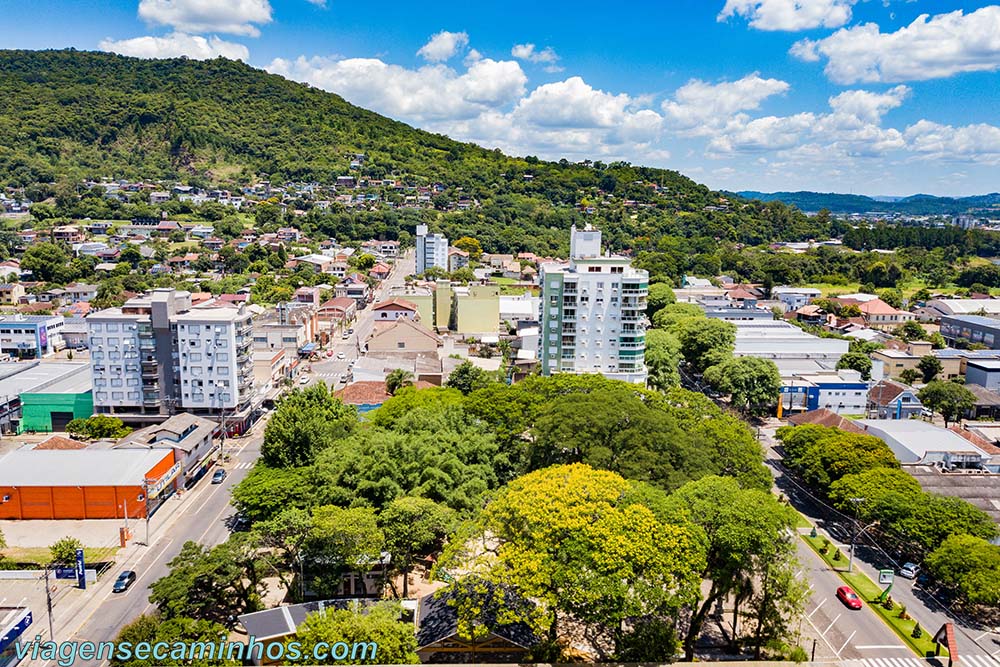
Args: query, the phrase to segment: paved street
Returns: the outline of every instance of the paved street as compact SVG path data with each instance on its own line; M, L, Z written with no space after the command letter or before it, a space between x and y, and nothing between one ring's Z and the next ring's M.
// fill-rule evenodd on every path
M844 582L800 539L799 558L804 567L803 577L812 584L812 596L806 611L809 621L838 659L845 659L850 667L916 667L939 662L915 657L888 626L867 607L859 612L847 610L835 597L835 589ZM906 606L908 613L932 634L946 622L954 623L961 664L977 667L1000 667L1000 635L971 628L952 616L914 582L897 576L890 594L896 602ZM762 436L766 458L780 490L788 496L793 506L822 528L820 517L809 498L796 490L795 481L783 474L780 458L774 450L773 429L763 429ZM873 580L878 581L878 567L872 564L885 560L883 554L877 559L871 549L858 548L853 566L863 571ZM847 554L850 548L831 536L831 540Z
M194 489L180 497L171 498L168 503L183 503L183 508L162 528L151 535L151 545L141 550L135 559L118 565L104 576L99 584L86 594L94 597L78 615L66 619L56 606L56 638L95 641L112 640L124 625L140 615L152 611L154 607L148 601L149 585L168 573L167 563L177 555L185 542L191 540L207 545L215 545L225 541L230 533L227 521L236 510L229 504L231 488L246 476L259 454L265 420L261 420L246 438L227 440L227 451L232 458L225 467L230 472L221 484L211 485L209 479L203 479ZM109 591L117 574L127 568L137 572L137 582L125 594L114 594ZM44 624L44 611L39 609L35 623ZM136 539L143 539L142 529L136 531Z
M351 361L361 356L360 347L369 337L374 326L374 314L370 306L358 312L356 320L352 327L354 331L347 340L337 336L332 340L334 357L326 357L311 363L312 373L309 379L310 385L320 380L338 390L347 384L340 379L347 372ZM372 303L377 303L388 296L392 288L404 285L405 277L413 274L415 267L415 260L412 250L396 261L390 274L374 292ZM344 359L337 359L337 353L343 353Z

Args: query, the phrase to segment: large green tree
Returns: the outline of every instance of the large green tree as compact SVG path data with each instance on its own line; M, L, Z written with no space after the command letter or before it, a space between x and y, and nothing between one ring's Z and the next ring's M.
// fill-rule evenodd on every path
M649 386L662 391L670 387L680 386L680 376L678 368L681 358L680 342L673 334L666 330L650 329L646 333L646 342L645 361L648 371L648 380Z
M871 376L871 372L873 365L871 357L866 353L855 351L850 351L842 356L838 361L836 365L836 369L849 369L858 371L864 380L869 380Z
M995 606L1000 604L1000 548L984 539L970 535L954 535L945 539L927 558L925 562L926 567L935 578L951 590L957 592L962 600L971 604Z
M292 591L291 582L287 575L288 572L300 571L303 551L311 535L313 528L312 516L308 510L288 506L275 517L253 524L252 538L257 546L264 550L267 555L272 556L271 560L287 591Z
M942 363L936 356L928 354L921 357L917 365L917 369L922 373L922 379L924 383L930 383L942 371L943 367Z
M259 609L263 585L255 567L256 551L246 534L236 533L225 543L209 548L192 541L186 542L177 556L168 563L171 572L151 585L150 601L157 606L162 617L166 619L185 617L214 622L231 629L235 626L237 616Z
M343 573L356 572L365 575L379 562L385 544L385 537L377 522L376 514L372 509L360 507L346 509L332 505L316 507L312 513L312 527L308 538L307 547L310 559L317 564L322 564L320 571L313 579L312 589L335 596ZM361 581L363 588L366 584L362 576Z
M687 660L693 659L695 645L710 611L716 604L732 595L735 605L734 618L739 618L739 602L757 597L755 649L759 651L765 639L786 634L791 622L801 610L804 594L787 580L788 569L795 563L792 528L795 523L795 511L780 502L768 491L741 488L734 479L710 476L687 484L671 495L670 501L676 512L687 516L703 530L707 543L707 561L699 576L709 584L706 594L699 594L683 645Z
M449 375L447 380L445 386L451 388L456 389L467 395L473 391L484 388L492 382L493 378L490 373L476 366L470 361L467 360L458 365Z
M402 620L402 609L397 605L385 601L367 608L333 609L309 614L297 630L295 640L301 647L301 658L289 660L296 664L419 664L413 625ZM317 646L325 656L316 654Z
M151 656L145 659L136 657L123 661L116 652L109 662L112 667L188 667L236 667L242 663L234 655L233 659L217 653L216 646L229 635L229 630L220 624L209 621L180 617L164 619L157 614L143 615L122 627L115 639L116 644L128 643L133 647L144 642L152 646L161 643L169 645L164 652L167 657L159 658ZM204 647L196 649L191 645L200 645Z
M326 384L321 382L313 385L304 390L295 390L279 402L265 430L261 451L261 460L270 467L290 467L307 465L314 461L318 453L353 431L357 423L356 410L351 406L346 406L336 398Z
M961 418L964 414L975 406L976 396L965 387L954 382L935 380L930 382L918 392L918 397L922 404L934 411L942 415L946 425L950 422Z
M35 279L46 282L61 281L72 278L67 273L70 257L66 249L61 245L49 242L39 242L28 247L21 259L21 269L31 272Z
M662 283L654 283L649 286L647 301L647 316L651 319L661 310L665 307L676 302L676 297L673 290L669 284Z
M731 396L732 407L754 414L765 414L777 403L782 385L779 371L773 360L754 357L741 357L729 359L706 370L704 377L707 382L718 390Z
M721 363L731 357L735 344L736 326L724 320L706 318L683 319L671 328L680 342L682 355L695 373L701 373L710 367Z
M626 618L669 618L695 598L705 555L692 529L682 523L665 524L645 505L629 502L630 483L616 474L577 464L547 468L514 480L452 544L440 563L443 570L477 571L495 585L511 588L536 604L526 620L553 639L559 635L561 619L570 618L610 634L618 651L629 633ZM674 647L662 646L664 660Z
M378 517L378 524L382 531L385 539L385 547L390 555L393 569L403 576L402 597L407 599L409 592L409 573L417 557L431 554L436 548L442 545L452 521L452 513L448 508L426 498L408 496L395 499L384 507Z

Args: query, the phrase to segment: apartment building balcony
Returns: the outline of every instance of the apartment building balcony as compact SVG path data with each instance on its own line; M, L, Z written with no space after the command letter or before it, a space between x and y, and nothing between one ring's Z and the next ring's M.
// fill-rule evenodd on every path
M645 338L633 339L623 339L625 338L619 340L619 350L640 350L645 348Z

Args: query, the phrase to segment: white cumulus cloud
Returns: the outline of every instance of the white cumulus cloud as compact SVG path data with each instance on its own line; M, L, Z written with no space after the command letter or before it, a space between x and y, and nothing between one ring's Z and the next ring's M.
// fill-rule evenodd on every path
M787 92L790 87L787 82L777 79L763 79L757 71L738 80L722 82L713 84L699 79L692 79L676 91L672 99L662 102L662 109L673 126L686 130L693 134L709 134L713 128L723 124L736 112L756 109L769 97Z
M440 62L447 61L468 45L469 41L468 33L462 32L457 32L441 31L432 36L426 44L417 51L417 55L430 62Z
M993 71L1000 69L1000 6L991 5L966 14L961 10L935 16L921 15L910 24L894 32L883 33L877 24L871 23L844 28L821 40L801 40L791 47L791 54L805 61L827 60L824 73L834 82L846 85L859 82L892 82L915 81L949 77L962 72Z
M265 69L295 80L302 81L341 95L353 103L402 120L417 122L474 117L489 109L513 103L523 95L527 78L515 61L495 61L486 57L471 63L463 74L445 65L432 65L411 69L370 58L335 59L320 57L300 57L294 60L276 59Z
M921 120L905 129L905 136L911 150L925 158L950 161L978 162L991 165L1000 164L1000 127L987 124L975 124L958 127L936 123L926 120Z
M169 58L185 56L193 59L204 60L221 56L229 59L247 61L249 56L247 47L238 43L226 41L215 36L207 37L176 32L163 37L145 36L121 40L103 39L99 45L100 50L142 58Z
M534 43L516 44L511 50L511 55L517 59L539 64L545 65L544 69L548 72L553 73L562 71L564 69L556 63L560 60L560 56L551 47L547 46L539 50Z
M260 33L258 26L272 22L272 10L268 0L140 0L138 14L141 19L153 24L169 26L180 32L193 33L223 33L244 35L257 37Z
M846 24L852 17L852 7L858 0L727 0L716 20L724 21L734 16L741 16L748 19L751 27L767 31L798 31L823 27L834 28Z

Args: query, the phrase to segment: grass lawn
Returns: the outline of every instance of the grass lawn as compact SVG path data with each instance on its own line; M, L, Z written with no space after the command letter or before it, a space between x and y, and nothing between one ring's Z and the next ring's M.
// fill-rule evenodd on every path
M924 634L918 639L911 636L916 622L899 618L901 608L897 603L893 610L887 610L880 604L872 601L879 597L883 589L858 569L851 573L846 572L848 557L847 552L841 552L839 561L834 558L838 550L833 544L822 554L823 537L813 538L807 535L801 536L839 576L870 606L897 635L921 657L934 656L936 646L931 637L937 628L922 628ZM947 655L947 647L941 646L941 655Z
M38 563L40 567L51 559L49 547L10 547L2 550L4 558L15 562ZM84 547L84 553L85 561L89 563L102 562L112 560L119 551L119 547L102 547L96 548Z
M795 528L811 528L812 524L805 516L798 512L795 513L796 521Z

